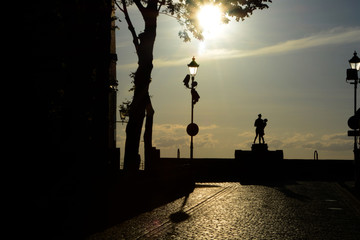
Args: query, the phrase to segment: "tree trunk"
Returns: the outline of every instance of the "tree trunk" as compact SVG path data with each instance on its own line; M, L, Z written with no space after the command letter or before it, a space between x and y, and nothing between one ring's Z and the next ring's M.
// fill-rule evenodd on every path
M139 145L141 136L141 132L144 120L146 107L150 104L151 105L148 89L151 81L151 74L153 67L152 60L153 62L153 50L156 34L157 9L156 8L147 8L142 10L142 14L145 22L145 29L143 33L139 34L139 41L140 43L137 50L138 60L138 68L135 74L134 80L135 88L133 100L130 107L129 117L129 121L126 128L126 140L125 147L124 166L125 170L135 171L139 169L140 160L139 151ZM152 123L151 126L145 126L152 128ZM145 144L148 144L148 140Z
M151 159L152 157L152 132L153 120L154 110L152 107L151 100L150 100L146 107L146 120L145 124L144 141L145 162L145 170L149 170L149 166L151 168L152 163L153 159Z

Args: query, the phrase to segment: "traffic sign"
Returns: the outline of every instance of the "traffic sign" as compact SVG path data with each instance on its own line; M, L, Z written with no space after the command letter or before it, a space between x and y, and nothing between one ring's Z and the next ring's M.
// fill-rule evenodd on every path
M190 123L187 127L186 132L187 130L187 132L190 136L194 136L197 135L198 131L199 133L199 128L197 124L193 123Z
M348 126L352 129L359 129L360 125L360 120L359 116L355 115L356 116L353 116L349 118L347 124L348 122Z

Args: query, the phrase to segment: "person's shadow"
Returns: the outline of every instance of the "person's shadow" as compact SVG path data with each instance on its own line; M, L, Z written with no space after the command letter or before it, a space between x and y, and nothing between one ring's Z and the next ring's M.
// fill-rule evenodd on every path
M170 220L174 223L179 223L184 221L190 218L190 215L185 212L184 213L184 208L186 204L189 197L189 193L188 195L186 195L179 211L174 213L169 216Z

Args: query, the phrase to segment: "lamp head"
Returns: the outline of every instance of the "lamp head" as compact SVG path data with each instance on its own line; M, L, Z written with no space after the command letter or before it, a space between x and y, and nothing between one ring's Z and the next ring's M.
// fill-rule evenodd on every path
M354 55L349 61L349 62L351 69L356 69L358 72L360 68L360 59L357 55L357 53L358 52L354 51Z
M190 73L191 76L195 76L197 72L197 70L199 66L200 65L195 62L195 57L193 57L191 62L187 65L189 69Z
M122 121L124 121L127 115L127 113L125 109L120 109L120 117Z

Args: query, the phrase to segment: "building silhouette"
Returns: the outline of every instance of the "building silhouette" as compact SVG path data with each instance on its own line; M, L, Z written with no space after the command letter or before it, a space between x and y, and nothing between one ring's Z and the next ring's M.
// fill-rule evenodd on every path
M109 172L117 168L119 159L119 151L116 147L116 75L115 30L112 18L114 14L113 2L109 0L101 0L89 1L85 0L73 1L52 0L43 4L39 2L33 4L28 14L31 20L28 24L30 31L31 62L29 68L31 72L27 91L30 96L24 100L26 121L24 137L26 139L25 148L22 152L22 158L26 160L25 168L26 174L25 188L30 199L29 203L32 216L37 216L37 220L31 223L40 225L42 233L59 232L63 229L72 229L64 219L71 218L72 214L78 214L84 220L77 230L81 231L81 226L91 227L97 218L99 222L105 218L106 189L111 181L109 179ZM34 225L33 230L40 229Z

